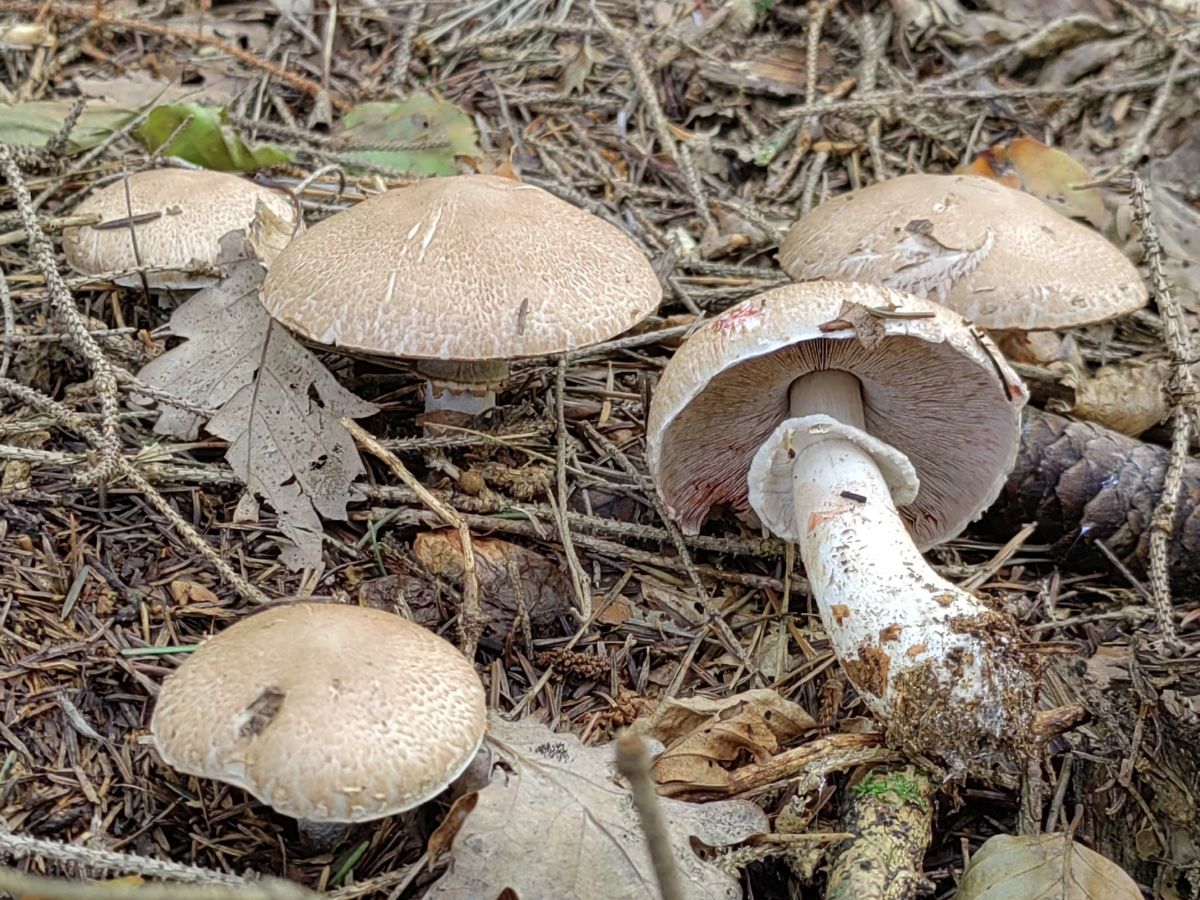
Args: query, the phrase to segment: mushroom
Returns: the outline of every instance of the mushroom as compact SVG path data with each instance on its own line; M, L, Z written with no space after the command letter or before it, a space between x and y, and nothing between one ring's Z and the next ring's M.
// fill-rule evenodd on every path
M301 834L321 836L323 824L364 822L409 810L435 797L464 771L480 747L486 726L485 691L472 665L452 644L421 626L377 609L296 601L252 615L204 642L163 685L150 723L154 744L163 760L178 771L236 785L284 815L301 820Z
M298 213L289 196L227 173L176 168L139 171L95 191L76 208L79 215L98 214L99 224L67 228L63 235L63 250L70 267L83 274L94 275L144 267L155 270L144 272L148 287L163 289L195 289L209 286L219 279L212 271L221 257L220 239L229 232L249 229L260 202L290 227L296 226ZM115 283L125 286L141 285L140 276L136 273L115 277Z
M647 462L666 507L687 534L696 534L713 506L750 507L773 533L799 546L811 591L836 654L849 678L897 746L934 758L958 774L1001 762L1029 735L1035 681L1008 619L932 571L920 551L956 535L996 498L1015 459L1026 390L986 338L949 309L887 288L860 283L814 282L779 287L733 307L695 331L666 366L653 396L647 424Z
M293 242L276 258L261 288L262 303L276 320L312 341L374 356L416 361L417 372L426 378L426 411L446 409L475 414L494 406L495 389L507 378L510 359L559 353L594 344L620 334L653 312L661 301L661 286L645 255L619 229L537 187L492 174L439 177L379 194L318 224Z
M796 222L780 244L779 260L784 270L797 282L820 278L877 283L940 302L987 330L1006 347L1034 362L1051 360L1058 340L1036 334L1108 321L1144 307L1149 297L1134 265L1099 233L1058 213L1034 196L980 176L910 174L836 196Z

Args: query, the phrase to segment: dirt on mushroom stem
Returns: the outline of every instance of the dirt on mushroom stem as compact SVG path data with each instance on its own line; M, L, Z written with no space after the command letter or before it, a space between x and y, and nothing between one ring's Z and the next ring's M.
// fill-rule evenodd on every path
M887 480L868 452L835 432L788 453L792 463L800 553L826 630L847 675L885 727L889 744L942 765L950 778L1009 770L1031 751L1037 680L1037 658L1023 651L1012 621L931 572L898 517ZM857 389L856 379L839 372L816 374L818 380L834 374L836 388L826 396L810 391L807 403L793 392L792 414L828 407L840 418L861 422L861 401L846 392ZM799 426L808 419L790 419L779 430Z

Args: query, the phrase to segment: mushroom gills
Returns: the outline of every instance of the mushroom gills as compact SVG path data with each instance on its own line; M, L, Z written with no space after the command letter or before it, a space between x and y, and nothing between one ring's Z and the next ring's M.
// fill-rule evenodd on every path
M995 644L1004 642L1003 632L988 628L998 619L981 601L933 573L914 542L896 508L914 498L919 484L908 457L867 433L860 381L847 371L819 371L794 381L789 392L789 417L764 444L751 472L754 508L766 522L780 510L762 509L772 494L761 489L764 465L789 475L794 528L811 590L836 655L866 703L888 726L889 736L902 745L930 747L931 730L941 731L934 742L941 748L961 748L947 755L952 768L967 764L974 750L1014 734L1013 723L1027 697L1028 680L998 657Z

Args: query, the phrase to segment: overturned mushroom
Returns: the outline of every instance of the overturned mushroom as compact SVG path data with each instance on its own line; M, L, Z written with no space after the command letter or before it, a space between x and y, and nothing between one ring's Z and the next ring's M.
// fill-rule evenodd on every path
M1036 349L1055 342L1045 332L1107 321L1137 310L1147 303L1147 293L1134 265L1098 232L1059 214L1034 196L979 176L912 174L877 183L833 198L794 224L780 245L780 264L794 280L826 279L877 283L939 302L993 333L994 337L1035 360L1048 358Z
M82 274L96 275L145 267L152 270L144 273L148 287L163 289L193 289L209 286L219 279L213 270L221 258L220 239L229 232L249 229L260 203L290 228L296 227L298 211L289 196L227 173L176 168L165 168L137 172L93 192L76 210L79 214L98 214L101 220L98 224L65 229L62 246L69 266ZM142 284L138 273L115 276L114 282L127 287Z
M985 767L1020 748L1030 733L1035 681L1006 618L932 572L919 551L956 535L995 499L1015 458L1026 391L987 339L945 308L892 290L867 284L817 282L777 288L732 308L694 333L666 366L654 395L647 426L648 463L666 505L687 533L696 533L713 506L750 507L775 534L796 543L833 649L866 703L886 725L891 741L940 760L956 773Z
M373 356L415 361L417 371L427 378L426 409L479 413L494 405L494 390L507 378L510 359L559 353L603 341L625 331L653 312L661 302L661 287L646 257L619 229L535 186L492 175L467 175L431 179L377 195L315 226L283 251L272 266L261 289L262 302L274 318L310 340Z
M432 799L464 771L482 743L486 715L484 689L471 664L447 641L414 623L378 610L344 605L296 602L252 615L206 641L164 684L150 723L155 745L164 762L183 773L223 781L242 788L279 812L300 820L303 825L363 822L408 810Z

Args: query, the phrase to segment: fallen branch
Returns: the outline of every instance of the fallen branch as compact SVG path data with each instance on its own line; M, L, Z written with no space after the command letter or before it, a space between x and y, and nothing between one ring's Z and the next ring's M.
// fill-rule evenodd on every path
M842 843L831 851L833 859L825 895L826 900L904 900L931 891L934 886L923 876L922 863L932 835L934 785L927 773L910 766L875 766L843 791L841 829L854 835L854 839Z

